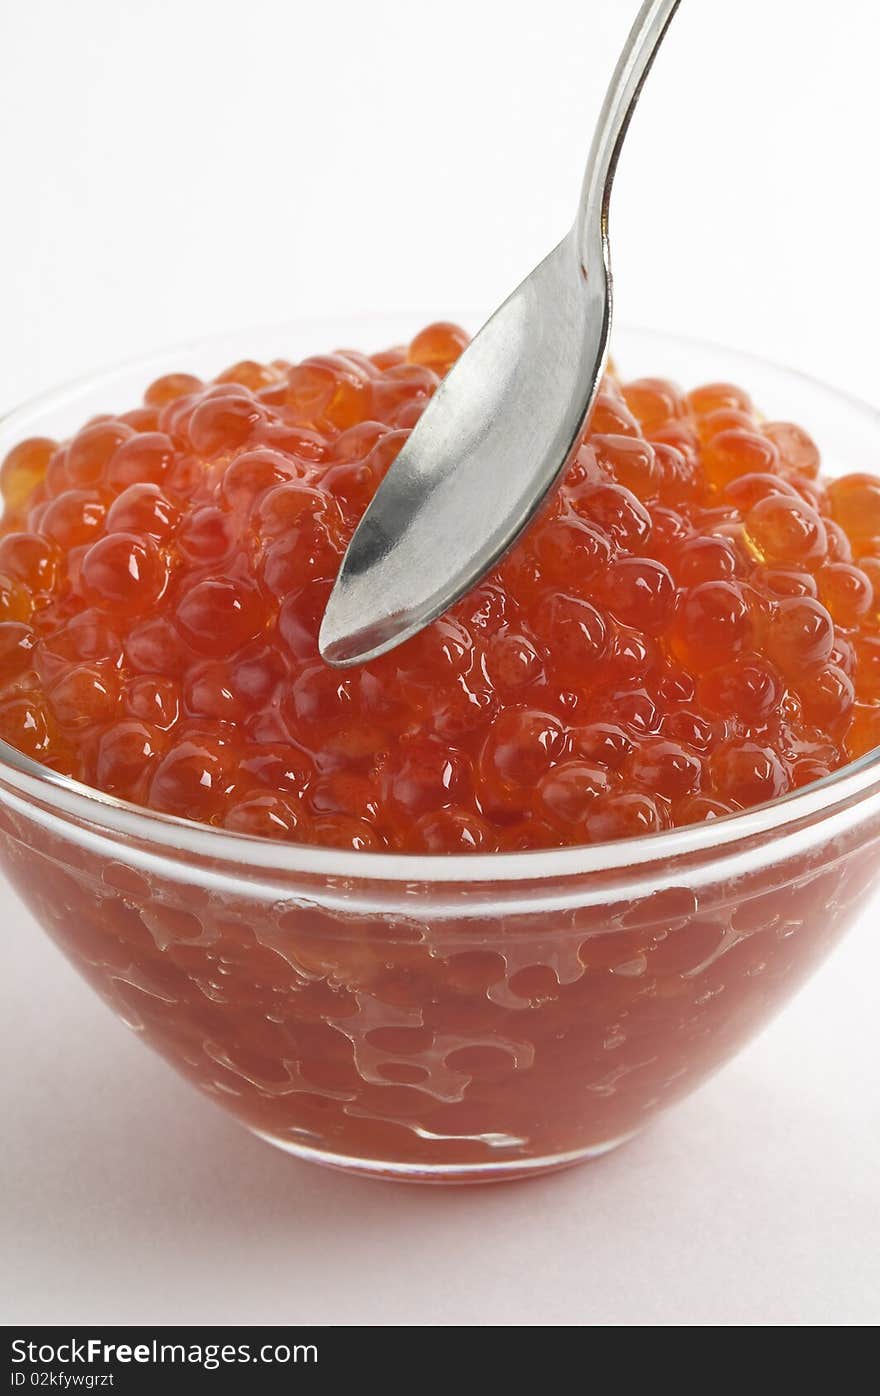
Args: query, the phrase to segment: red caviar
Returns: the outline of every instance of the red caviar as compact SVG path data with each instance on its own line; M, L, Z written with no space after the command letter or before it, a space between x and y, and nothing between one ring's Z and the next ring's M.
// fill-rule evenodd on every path
M880 482L864 474L823 482L816 446L799 426L763 422L742 389L720 382L684 394L664 380L605 381L585 440L562 488L505 563L427 632L365 669L337 673L320 663L315 637L346 540L438 382L466 342L460 329L435 324L411 343L370 357L346 351L297 364L238 362L209 383L171 373L149 387L142 406L88 423L70 443L36 439L15 447L1 470L6 512L0 536L0 734L35 759L125 799L251 836L356 849L463 853L559 846L635 837L724 814L799 789L880 743ZM7 769L0 804L0 863L39 920L122 1019L207 1094L282 1147L345 1166L429 1178L517 1176L605 1150L697 1085L766 1020L834 943L877 875L880 823L873 800L834 805L834 820L798 818L774 835L747 830L672 857L665 840L620 857L576 855L577 875L515 861L497 879L448 881L416 862L399 883L372 874L321 877L245 845L230 858L210 840L134 839L94 806L85 819L19 789Z
M439 323L420 332L408 347L372 356L345 350L296 364L240 362L206 383L186 374L170 374L149 386L140 409L95 419L64 444L39 438L17 445L1 467L5 511L0 549L0 735L54 770L158 810L273 838L372 850L451 852L559 846L638 835L748 807L798 788L875 745L880 725L880 481L866 474L822 481L817 447L797 425L763 421L741 388L714 383L687 394L662 379L604 382L589 430L561 489L507 560L450 613L397 651L357 671L334 672L317 655L317 629L339 562L356 523L440 380L467 343L459 328Z

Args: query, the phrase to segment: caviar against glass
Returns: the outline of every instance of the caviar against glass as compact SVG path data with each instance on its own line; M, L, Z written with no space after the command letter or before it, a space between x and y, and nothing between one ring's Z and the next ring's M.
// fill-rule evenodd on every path
M15 447L3 467L4 531L0 536L0 733L44 764L147 806L213 824L191 829L29 776L10 761L0 768L0 865L45 929L119 1017L210 1098L284 1149L349 1168L440 1181L523 1175L602 1152L693 1089L769 1019L839 938L880 869L880 788L868 770L859 797L827 795L721 825L704 821L811 782L880 740L880 484L864 474L822 483L816 446L795 426L763 422L741 390L718 383L685 396L665 381L607 382L566 486L502 567L431 630L369 667L340 675L318 662L317 625L347 537L465 336L444 325L372 360L347 352L296 365L240 363L209 384L175 373L150 386L143 407L88 423L70 443L34 439ZM472 852L591 843L693 821L685 834L486 862ZM371 849L465 853L464 858L371 859ZM36 1003L32 1032L57 1043L59 1024ZM272 836L274 843L224 836L223 829Z
M390 655L345 675L323 666L315 643L322 610L351 532L431 394L466 342L463 331L443 323L425 328L408 347L369 356L347 351L290 364L241 362L207 383L179 373L149 386L142 407L91 421L66 444L35 438L16 447L3 463L4 535L0 544L0 735L54 770L154 809L255 835L356 849L442 852L543 848L643 834L757 805L815 780L880 741L880 481L860 474L823 482L815 444L794 424L763 422L742 389L717 383L684 395L665 380L606 381L576 461L549 507L504 563L443 619Z

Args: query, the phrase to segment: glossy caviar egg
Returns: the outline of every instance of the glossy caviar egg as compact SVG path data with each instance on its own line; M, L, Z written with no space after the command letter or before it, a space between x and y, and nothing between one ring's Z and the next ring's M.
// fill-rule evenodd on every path
M670 645L687 670L697 673L728 661L747 648L752 636L752 623L748 602L741 586L732 580L705 581L689 590L680 591L677 598L677 608L670 634Z
M11 450L0 471L4 510L0 541L0 735L35 759L117 796L246 835L364 850L452 853L506 851L638 837L775 799L880 744L880 480L861 471L825 482L815 441L796 423L763 420L746 392L731 383L710 383L686 393L660 375L626 382L608 373L567 478L512 553L448 614L391 654L352 672L331 671L319 659L317 631L347 540L427 403L468 342L462 329L445 322L427 326L408 344L367 355L347 348L294 363L241 360L209 380L170 372L148 386L141 407L91 420L66 443L35 436Z
M828 491L832 516L854 544L869 545L876 539L880 539L880 478L864 474L850 474L829 482Z
M798 425L787 422L764 422L761 427L762 434L772 441L779 452L782 465L785 470L802 477L814 478L818 475L820 467L820 453L815 443L806 431Z
M22 442L10 451L0 467L0 481L5 509L8 513L13 514L28 502L34 492L43 482L50 462L57 449L56 443L48 438L32 438Z
M827 550L827 538L824 526L818 514L800 499L783 495L771 495L757 501L746 517L745 530L747 541L760 561L778 565L803 564L824 560Z
M702 460L705 476L709 484L720 490L740 476L755 473L771 472L778 464L779 454L775 445L757 432L745 429L731 428L714 435L704 444Z

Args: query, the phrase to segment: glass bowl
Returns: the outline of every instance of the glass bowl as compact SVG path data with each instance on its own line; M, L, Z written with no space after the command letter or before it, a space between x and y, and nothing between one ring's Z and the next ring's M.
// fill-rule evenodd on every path
M55 775L0 742L0 862L32 913L122 1021L202 1091L260 1136L299 1157L362 1173L430 1182L479 1182L535 1174L603 1154L704 1081L774 1014L837 941L880 871L880 764L873 753L816 785L750 812L637 840L536 853L425 857L337 851L269 842L144 811ZM743 383L767 415L799 421L817 437L829 472L880 469L880 416L870 408L803 376L736 352L651 333L622 330L615 335L614 355L625 377L661 373L690 385L719 378ZM96 412L131 408L152 378L171 369L211 374L242 357L291 358L349 343L370 350L409 338L413 320L376 317L367 320L306 322L215 338L146 359L47 395L0 422L0 456L23 436L68 434ZM54 1034L56 1025L35 1015L32 1031Z

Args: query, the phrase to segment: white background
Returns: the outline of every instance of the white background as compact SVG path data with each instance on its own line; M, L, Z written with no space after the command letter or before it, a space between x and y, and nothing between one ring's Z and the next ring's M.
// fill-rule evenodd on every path
M4 890L0 1033L3 1135L3 1315L7 1320L652 1325L863 1325L880 1317L880 1114L876 998L880 953L871 912L796 1004L734 1065L635 1144L592 1167L532 1184L466 1192L432 1192L359 1182L293 1163L237 1130L115 1026ZM155 0L149 5L106 0L3 0L0 17L0 138L4 186L0 236L0 410L56 381L163 344L214 330L331 311L416 308L430 315L497 302L569 224L600 93L635 6L630 0L524 3L256 0ZM876 401L880 398L877 139L880 12L872 0L685 0L634 123L618 178L612 221L619 318L723 341L786 361Z

